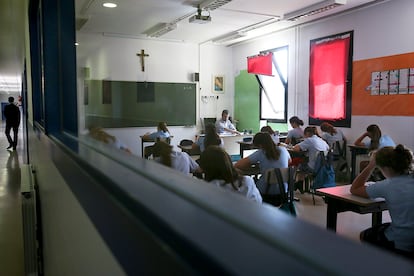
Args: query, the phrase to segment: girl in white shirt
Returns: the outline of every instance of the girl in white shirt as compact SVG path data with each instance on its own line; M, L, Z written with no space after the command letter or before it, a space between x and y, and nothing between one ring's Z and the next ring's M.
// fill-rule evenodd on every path
M257 203L262 203L262 198L252 178L248 176L243 176L239 174L233 165L230 157L220 146L210 146L201 154L200 161L200 166L205 175L205 180L215 185L231 191L240 194Z

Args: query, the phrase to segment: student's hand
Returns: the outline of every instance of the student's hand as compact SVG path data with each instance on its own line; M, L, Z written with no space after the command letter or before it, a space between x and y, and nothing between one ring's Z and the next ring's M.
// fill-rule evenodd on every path
M369 165L373 167L377 166L376 165L376 152L378 151L374 150L372 151L370 151L368 155L370 156L370 158Z

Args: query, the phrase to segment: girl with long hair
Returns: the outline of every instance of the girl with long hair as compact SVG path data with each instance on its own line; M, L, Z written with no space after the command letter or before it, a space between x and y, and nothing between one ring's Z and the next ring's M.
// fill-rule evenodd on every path
M212 145L205 149L200 158L200 166L205 176L205 180L218 186L239 194L243 195L249 199L259 203L263 202L261 196L252 178L248 176L240 175L233 165L231 158L221 147Z
M304 136L304 132L302 128L300 127L304 125L303 119L302 121L298 116L294 116L289 119L290 126L291 124L292 129L288 131L287 137L285 141L286 144L290 144L294 145L300 141Z
M291 159L290 155L286 148L281 146L276 146L273 141L269 133L265 132L258 132L253 138L253 144L258 150L250 155L244 158L239 160L235 165L236 169L245 170L249 169L252 165L257 164L259 167L261 176L258 180L256 184L259 190L262 194L265 192L266 186L264 175L267 170L273 168L287 168ZM279 194L280 192L278 188L274 184L268 192L268 194Z

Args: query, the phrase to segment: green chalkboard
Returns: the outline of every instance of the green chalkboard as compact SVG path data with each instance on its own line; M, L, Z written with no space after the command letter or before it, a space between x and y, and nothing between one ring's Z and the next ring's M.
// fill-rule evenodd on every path
M196 85L193 83L172 83L150 82L117 81L99 80L86 80L84 86L85 95L84 100L86 127L94 126L109 127L125 127L156 126L158 122L165 121L170 126L184 126L195 125L196 117Z

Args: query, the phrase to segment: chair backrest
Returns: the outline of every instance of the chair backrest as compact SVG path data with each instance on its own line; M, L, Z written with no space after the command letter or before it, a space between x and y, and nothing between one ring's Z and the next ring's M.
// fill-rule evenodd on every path
M346 140L341 140L343 141L335 141L335 142L332 146L332 150L335 156L342 157L340 158L346 159L346 148L347 144Z
M276 168L268 169L265 173L266 187L266 191L268 191L271 185L278 185L282 201L282 203L286 203L293 200L294 182L296 167L291 166L287 168ZM285 191L285 187L284 183L287 183L287 191Z

